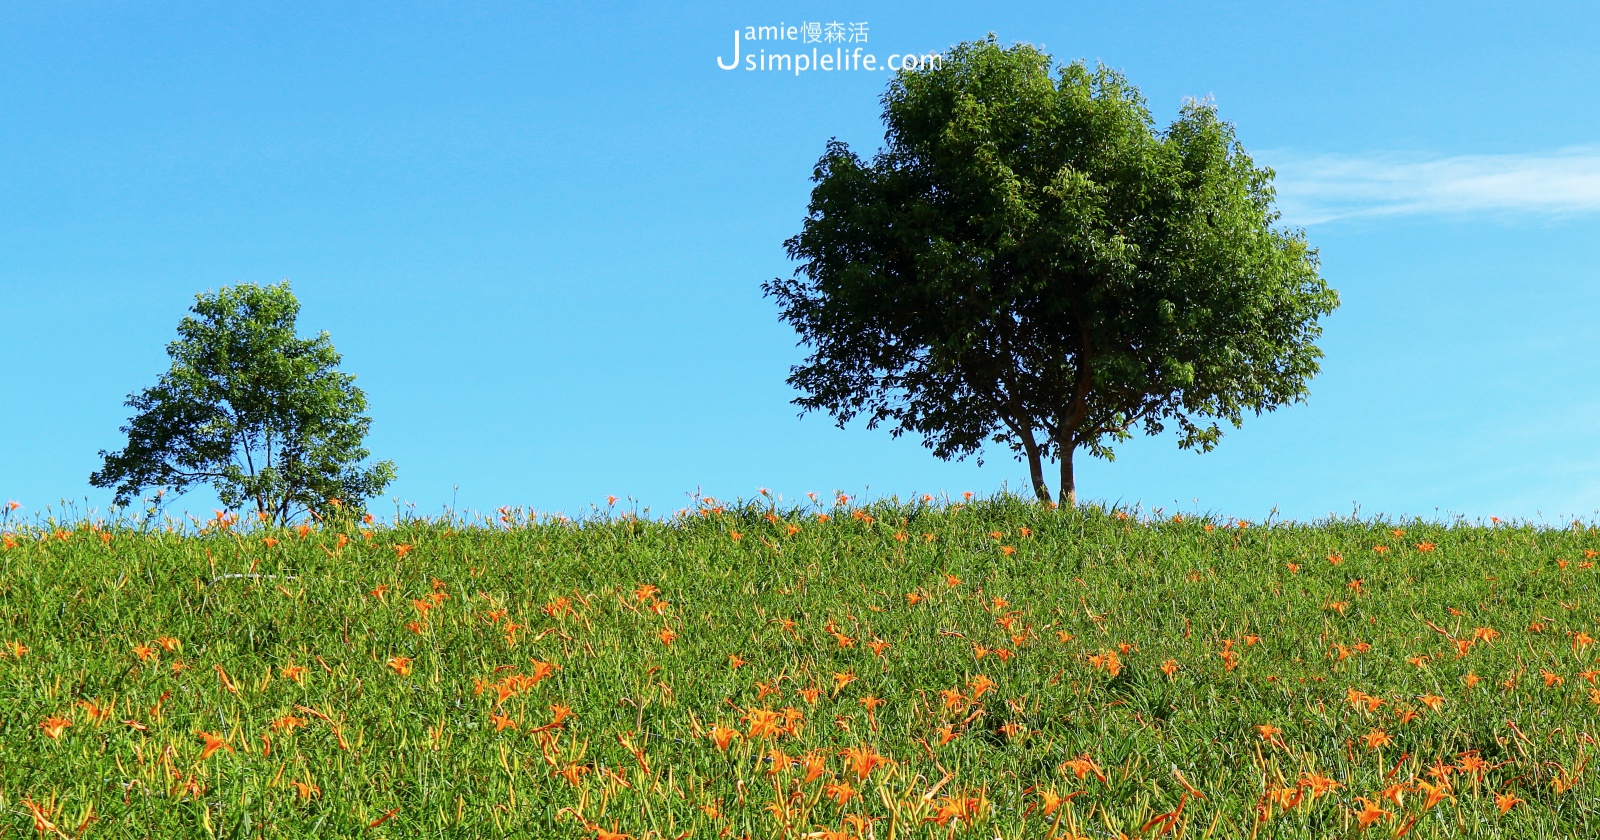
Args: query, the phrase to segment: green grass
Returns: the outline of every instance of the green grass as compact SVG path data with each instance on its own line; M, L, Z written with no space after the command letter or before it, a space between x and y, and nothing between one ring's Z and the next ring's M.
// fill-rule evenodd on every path
M878 504L867 508L775 509L763 500L657 522L601 517L582 522L403 522L391 528L332 523L306 534L213 528L197 533L13 525L0 572L0 836L35 836L34 806L66 836L111 837L584 837L615 831L638 838L1135 836L1238 837L1593 837L1600 830L1593 689L1600 538L1595 529L1368 521L1236 526L1225 520L1149 521L1095 508L1058 512L1003 497L971 504ZM1488 767L1449 775L1447 796L1430 806L1416 782L1473 750ZM792 732L751 739L751 708L800 713ZM860 779L843 752L864 747L889 760ZM1388 811L1363 832L1355 817L1363 796ZM1269 791L1301 802L1258 820ZM812 782L786 760L808 756L821 772ZM39 725L52 716L71 720L54 740ZM558 666L547 679L515 681L539 668L533 660ZM1351 690L1384 701L1372 711L1350 703ZM1317 776L1339 786L1313 799L1306 789ZM228 742L204 759L202 731ZM1457 650L1480 627L1500 635ZM1378 729L1393 741L1371 750L1364 739ZM444 594L423 616L413 601ZM740 731L722 750L711 734ZM1073 797L1046 814L1047 795ZM1495 793L1520 799L1501 814ZM973 697L979 675L994 686ZM572 714L552 727L557 704Z

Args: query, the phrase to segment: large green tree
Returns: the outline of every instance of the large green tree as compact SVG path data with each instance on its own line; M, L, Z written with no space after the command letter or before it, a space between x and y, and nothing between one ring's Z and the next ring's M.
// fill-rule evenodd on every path
M789 376L803 411L826 410L842 425L856 417L918 435L941 458L966 457L994 441L1028 462L1031 485L1041 500L1050 500L1043 463L1059 461L1059 501L1075 505L1074 453L1113 458L1112 446L1139 427L1151 435L1175 426L1180 447L1210 450L1221 436L1221 421L1238 428L1242 416L1302 400L1318 367L1318 320L1338 305L1302 232L1277 226L1271 170L1256 166L1209 102L1188 101L1172 124L1158 130L1139 92L1114 70L1075 63L1053 69L1052 58L1025 44L1003 49L993 39L954 46L937 65L898 74L882 99L887 144L868 162L834 140L816 166L808 217L786 250L800 264L794 276L763 285L812 352Z
M94 487L115 488L117 504L126 505L149 487L180 492L195 484L210 484L230 509L252 507L268 521L281 525L306 514L324 515L336 502L357 510L396 476L392 461L362 466L369 453L361 444L370 426L365 397L352 375L336 370L341 359L325 331L310 339L297 338L295 325L299 304L286 281L269 287L244 284L197 296L191 314L178 325L179 338L166 348L173 364L156 385L130 396L126 404L137 412L122 431L128 435L126 447L114 453L101 452L103 467L89 478Z

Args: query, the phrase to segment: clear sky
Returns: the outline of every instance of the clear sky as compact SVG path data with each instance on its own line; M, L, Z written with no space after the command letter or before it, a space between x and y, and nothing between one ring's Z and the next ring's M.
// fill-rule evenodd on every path
M120 449L125 398L167 369L164 348L197 293L231 283L292 281L306 334L326 329L371 402L371 451L398 464L394 496L420 513L517 505L577 515L613 493L668 514L696 491L732 499L768 487L790 499L837 489L870 496L1022 489L1027 470L999 450L983 464L939 462L913 440L797 414L784 376L803 353L758 284L791 271L781 243L800 229L813 165L832 136L867 154L883 140L878 106L891 54L934 52L987 33L1121 69L1164 125L1186 97L1212 97L1257 161L1277 169L1284 223L1304 227L1344 305L1324 324L1324 366L1307 403L1249 420L1206 456L1178 450L1170 437L1130 442L1112 464L1085 459L1077 473L1087 499L1252 518L1342 515L1591 518L1600 512L1600 17L1594 4L1053 3L832 3L643 4L6 3L0 9L0 492L37 514L65 499L103 510L110 496L87 485L100 449ZM735 28L810 22L862 24L878 70L793 73L727 70ZM206 514L212 497L196 491L183 504Z

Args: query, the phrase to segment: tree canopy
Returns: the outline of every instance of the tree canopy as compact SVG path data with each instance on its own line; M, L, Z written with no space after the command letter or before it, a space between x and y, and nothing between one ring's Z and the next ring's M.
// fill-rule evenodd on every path
M1061 504L1077 503L1071 460L1078 449L1110 460L1115 442L1175 426L1180 447L1209 451L1220 439L1222 421L1239 428L1243 416L1305 399L1308 379L1319 370L1318 319L1338 307L1303 232L1277 226L1271 169L1257 167L1209 101L1189 101L1167 128L1158 130L1138 90L1112 68L1075 63L1052 69L1052 58L1025 44L1002 48L991 38L954 46L939 64L897 74L882 100L887 143L869 162L835 139L815 167L809 211L800 233L785 244L797 272L763 285L811 353L788 377L803 411L827 410L841 426L857 416L918 436L940 458L963 458L998 442L1028 462L1033 490L1048 502L1043 461L1059 461Z
M89 478L95 487L115 488L117 505L127 505L149 487L180 492L196 484L210 484L229 509L252 508L266 520L280 525L306 514L321 516L339 504L358 511L367 499L380 493L396 474L392 461L361 465L370 453L361 445L370 425L364 393L354 385L355 376L336 370L341 360L326 332L305 340L294 332L299 305L286 282L268 286L245 284L198 296L191 312L178 326L179 339L166 347L173 364L156 385L130 396L126 404L137 412L123 429L128 444L116 453L99 452L105 464Z

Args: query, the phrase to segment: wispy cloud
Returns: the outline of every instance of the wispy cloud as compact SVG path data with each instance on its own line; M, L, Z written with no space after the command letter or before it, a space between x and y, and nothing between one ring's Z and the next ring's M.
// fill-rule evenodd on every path
M1288 224L1311 225L1347 218L1398 215L1512 213L1557 216L1600 212L1600 148L1584 147L1537 154L1471 155L1431 158L1385 154L1358 156L1296 154L1292 152L1262 152L1253 154L1258 164L1268 164L1277 172L1278 203Z

